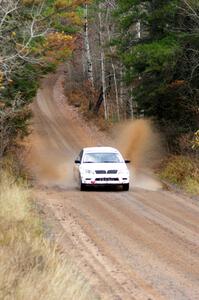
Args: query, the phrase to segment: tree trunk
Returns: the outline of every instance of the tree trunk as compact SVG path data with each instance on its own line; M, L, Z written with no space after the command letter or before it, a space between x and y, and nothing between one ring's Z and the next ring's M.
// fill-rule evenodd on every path
M137 38L140 39L141 37L141 24L139 20L136 25Z
M134 117L133 104L134 100L133 93L133 86L131 86L130 91L130 97L128 98L127 109L127 117L133 119ZM137 39L140 39L141 37L141 24L139 20L136 24L136 27Z
M103 101L103 89L101 88L99 96L95 106L93 110L94 113L97 114L98 114L100 107Z
M116 109L118 121L120 120L120 112L119 101L119 97L117 81L116 72L116 68L112 58L111 59L111 65L113 73L114 86L115 90L116 107ZM111 37L109 28L109 24L107 22L106 26L107 27L108 39L110 43L111 41ZM110 46L111 55L112 54L114 54L113 48ZM109 12L109 8L107 8L107 20L108 18Z
M102 31L103 33L102 16L101 12L102 6L101 2L99 5L98 20L99 18L99 33L100 51L101 49L100 54L101 70L102 88L103 99L104 107L104 115L106 121L108 118L107 104L106 97L106 83L105 66L105 56L104 49Z
M85 46L86 54L87 70L88 80L90 83L92 88L94 88L94 84L93 69L92 61L91 57L90 44L89 38L88 21L88 6L86 3L85 8L85 24L84 28L85 34Z
M120 96L120 105L123 109L124 105L124 89L123 74L123 67L121 64L120 69L120 94L119 92ZM124 120L124 112L122 108L122 114Z
M133 97L133 87L131 87L130 92L130 97L128 99L128 107L127 118L133 119L134 118L133 103L134 98Z

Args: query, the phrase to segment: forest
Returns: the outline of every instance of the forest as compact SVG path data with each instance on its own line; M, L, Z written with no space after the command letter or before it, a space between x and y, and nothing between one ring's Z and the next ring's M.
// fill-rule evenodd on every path
M175 153L180 153L188 151L192 152L193 148L189 145L194 139L194 134L197 139L199 96L198 92L199 60L198 28L199 22L199 1L106 1L95 1L89 8L85 24L88 22L88 29L85 25L85 44L87 77L93 87L98 90L98 101L93 101L93 111L97 113L102 102L104 107L104 118L113 122L128 118L137 118L144 117L152 119L166 136L168 151Z
M199 241L198 219L199 181L199 0L0 0L0 267L0 299L41 300L158 299L198 299ZM76 158L81 149L93 147L99 151L99 146L109 146L109 154L115 154L116 147L122 154L119 160L105 160L101 162ZM85 181L81 180L82 164L85 169Z
M65 63L69 65L69 72L73 86L68 93L72 103L83 108L84 113L90 118L100 119L103 124L103 128L127 119L150 118L164 137L164 147L168 153L178 155L187 155L194 159L198 157L199 139L199 41L199 4L197 0L154 0L150 1L132 0L79 1L61 0L33 0L9 1L1 0L0 21L0 152L1 159L21 139L28 134L28 126L31 121L30 104L33 100L39 85L40 78L45 74L55 71L58 65ZM79 90L83 91L83 97L77 95Z

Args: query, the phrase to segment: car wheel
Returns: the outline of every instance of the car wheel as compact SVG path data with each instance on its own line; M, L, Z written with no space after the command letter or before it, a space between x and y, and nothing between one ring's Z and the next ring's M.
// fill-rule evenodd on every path
M129 191L129 183L125 184L123 184L123 191Z
M86 191L86 185L82 183L80 183L80 191Z

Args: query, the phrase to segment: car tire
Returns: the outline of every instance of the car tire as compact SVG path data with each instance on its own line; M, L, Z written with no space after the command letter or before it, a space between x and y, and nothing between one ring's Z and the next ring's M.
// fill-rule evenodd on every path
M125 183L127 184L123 184L123 191L129 191L129 183Z
M82 183L80 183L80 191L86 191L86 185Z

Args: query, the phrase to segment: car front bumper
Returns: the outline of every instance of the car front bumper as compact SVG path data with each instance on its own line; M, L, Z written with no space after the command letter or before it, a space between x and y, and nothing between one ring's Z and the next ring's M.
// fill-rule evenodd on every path
M81 177L81 181L83 184L90 185L117 185L128 184L129 182L129 176L124 175L120 176L119 175L111 176L107 174L107 177L106 175L96 176L83 176Z

